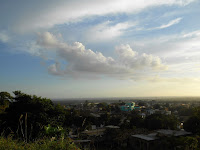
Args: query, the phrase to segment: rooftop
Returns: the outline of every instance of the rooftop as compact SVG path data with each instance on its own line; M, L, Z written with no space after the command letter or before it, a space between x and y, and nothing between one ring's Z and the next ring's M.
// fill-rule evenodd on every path
M153 133L145 135L146 134L139 134L133 135L131 136L137 138L142 139L147 141L151 141L154 140L159 139L160 136L178 136L189 135L193 134L191 132L187 132L183 130L178 131L176 130L170 130L164 129L160 129Z
M120 127L119 126L109 125L104 127L106 127L106 128L119 129Z
M167 136L177 136L190 135L191 133L192 132L187 132L184 130L178 130L180 131L174 130L170 130L160 129L162 130L157 130L157 133L163 134Z
M150 141L158 139L158 137L156 137L156 134L158 133L152 133L147 135L143 134L139 134L133 135L131 136L134 137L142 139L148 141Z

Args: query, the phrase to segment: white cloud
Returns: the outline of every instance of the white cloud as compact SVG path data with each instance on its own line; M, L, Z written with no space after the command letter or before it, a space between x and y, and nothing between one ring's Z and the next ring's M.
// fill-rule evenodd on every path
M119 55L120 59L124 60L125 59L130 58L128 59L134 58L137 54L137 52L133 51L130 46L131 45L125 44L127 45L121 45L116 47L115 49L117 54Z
M118 23L114 25L113 26L111 21L107 21L90 28L91 29L87 30L85 34L86 34L86 39L87 37L88 41L104 41L111 40L124 34L124 33L127 29L136 25L136 23L128 22L126 22Z
M53 0L45 1L36 0L31 2L21 0L21 4L18 0L19 5L7 1L3 3L5 4L0 6L0 18L2 21L2 25L13 27L16 31L23 32L35 30L41 28L45 28L52 27L55 25L66 23L74 22L82 20L88 17L94 16L113 15L121 13L136 13L140 12L145 9L151 7L156 7L165 5L170 6L175 5L184 6L196 0L166 0L168 1L160 0L150 0L146 1L142 0L101 0L79 0L67 1L63 0L59 1L51 1ZM7 14L7 18L2 14ZM7 11L9 8L9 12Z
M51 65L48 67L48 71L50 74L62 76L64 75L64 71L62 71L60 67L60 63L59 62L55 62L57 63Z
M156 27L156 29L160 29L167 28L174 25L179 23L182 19L183 18L178 18L173 20L172 20L167 24L161 25L160 27Z
M41 45L46 48L49 48L56 47L58 42L55 36L49 32L43 32L45 33L40 34L42 33L38 33L38 37L39 37L37 40L37 44L40 45Z
M169 51L165 50L166 57L184 57L200 57L200 42L199 44L200 36L200 30L192 32L184 34L186 33L184 33L175 36L174 39L169 39L169 41L165 44L168 44L170 47Z
M174 25L179 23L182 19L183 18L177 18L173 20L172 20L166 24L161 25L161 26L148 29L148 30L152 30L161 29L167 28Z
M200 42L199 44L200 36L200 30L195 30L197 31L187 32L183 32L178 34L164 35L156 37L146 38L142 39L142 41L136 39L132 45L133 47L139 48L143 50L148 49L148 51L152 53L161 57L166 58L166 61L169 60L168 62L171 63L173 63L180 60L183 64L186 61L185 58L195 58L195 61L199 60L200 54ZM193 61L190 59L186 60L189 61Z
M190 77L163 77L156 76L152 77L147 77L143 79L151 82L155 82L153 83L158 82L166 82L171 83L169 82L174 83L179 83L183 85L184 84L199 84L200 82L200 78Z
M4 31L0 31L0 41L4 43L8 42L10 38L9 38L8 34Z
M192 32L186 33L182 33L181 37L183 38L187 38L200 37L200 30L197 30Z
M129 45L121 45L116 48L116 52L119 58L114 59L111 57L106 57L100 52L95 52L89 49L86 49L84 45L80 42L76 42L70 46L66 43L58 41L53 34L47 32L45 33L40 33L38 37L38 42L37 44L48 51L50 49L54 49L59 59L63 60L68 64L64 66L64 69L60 69L62 64L57 63L52 65L48 68L50 73L54 75L69 76L69 75L74 76L91 75L95 75L99 76L103 75L114 76L121 75L126 76L132 74L136 71L141 70L145 68L161 70L166 69L166 66L161 62L160 58L152 55L145 54L139 55L137 52L133 51Z
M154 69L163 70L167 69L167 66L163 65L160 58L156 56L151 55L144 53L141 55L140 55L135 51L133 51L131 47L128 45L121 45L117 47L116 46L116 51L120 59L120 62L125 65L131 68L137 68L150 67Z

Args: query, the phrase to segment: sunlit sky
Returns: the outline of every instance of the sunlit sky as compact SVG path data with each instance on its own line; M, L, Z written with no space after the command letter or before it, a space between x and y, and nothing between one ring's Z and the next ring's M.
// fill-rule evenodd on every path
M6 91L11 92L16 90L20 90L26 93L51 98L71 98L114 97L135 97L158 96L200 96L200 0L41 0L20 0L16 1L10 0L0 0L0 91Z

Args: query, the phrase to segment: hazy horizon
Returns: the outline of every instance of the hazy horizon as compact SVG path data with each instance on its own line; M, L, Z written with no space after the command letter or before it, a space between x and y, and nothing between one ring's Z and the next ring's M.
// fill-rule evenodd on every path
M30 94L51 98L90 98L94 97L98 98L103 97L166 97L173 96L200 97L200 21L199 17L200 11L200 1L196 0L172 0L168 1L156 0L140 1L142 0L82 0L56 1L50 0L38 1L40 0L29 1L21 0L14 2L10 0L0 1L0 91L6 91L11 92L17 90Z

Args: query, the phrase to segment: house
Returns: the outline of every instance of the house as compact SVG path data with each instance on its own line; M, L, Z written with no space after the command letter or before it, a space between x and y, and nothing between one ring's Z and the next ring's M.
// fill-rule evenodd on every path
M94 135L94 137L98 136L102 136L104 134L105 130L105 128L100 129L96 128L98 129L88 130L86 130L81 133L84 134L88 136L93 137Z
M132 111L134 109L135 105L135 103L133 102L129 103L125 103L127 104L120 106L121 111Z
M134 110L139 111L141 111L141 107L139 106L134 106Z
M167 115L171 115L171 111L166 111L165 114Z
M182 130L176 131L178 130L171 130L161 129L147 135L145 134L136 134L131 136L128 143L132 149L137 150L143 150L141 149L148 150L152 150L159 149L166 150L170 148L165 146L167 145L163 144L162 140L169 137L174 137L187 136L192 134L192 133ZM169 143L168 146L170 146ZM166 144L166 139L165 142Z
M146 116L146 115L147 114L143 113L138 114L143 118L147 117Z
M147 109L146 112L147 115L151 115L155 113L155 110L151 109Z

